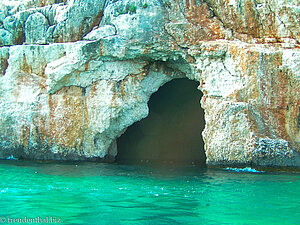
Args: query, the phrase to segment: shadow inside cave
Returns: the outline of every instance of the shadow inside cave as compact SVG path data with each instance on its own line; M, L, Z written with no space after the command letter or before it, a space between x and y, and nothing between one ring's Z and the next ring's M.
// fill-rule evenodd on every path
M124 164L139 164L141 163L174 165L189 165L193 164L205 166L206 157L204 150L204 143L202 137L202 131L205 125L204 112L200 105L200 100L203 94L197 89L198 83L194 81L184 78L180 79L174 79L163 86L155 93L151 97L148 104L149 108L149 113L148 117L130 126L127 130L117 141L117 145L118 153L116 157L116 162Z

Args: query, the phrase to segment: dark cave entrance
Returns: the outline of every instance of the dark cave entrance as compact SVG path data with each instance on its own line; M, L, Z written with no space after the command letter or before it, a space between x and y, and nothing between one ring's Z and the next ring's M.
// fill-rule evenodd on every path
M185 165L196 164L204 167L206 158L204 150L204 144L201 133L205 126L204 111L200 105L200 100L203 94L197 89L198 83L194 81L185 79L175 79L167 83L163 86L155 93L151 97L148 103L149 109L149 114L147 118L135 123L127 129L125 133L117 140L117 145L118 153L116 157L116 162L123 163L176 164Z

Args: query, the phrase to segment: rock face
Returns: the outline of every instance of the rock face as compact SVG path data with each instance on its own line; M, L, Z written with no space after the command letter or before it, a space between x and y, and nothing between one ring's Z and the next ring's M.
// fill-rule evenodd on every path
M131 125L148 115L147 103L151 94L164 84L173 79L185 77L199 82L199 90L204 93L201 104L205 111L206 125L203 134L208 165L227 165L286 166L300 167L300 29L300 5L298 0L204 0L83 0L51 1L33 0L13 1L8 0L0 2L0 78L0 157L4 158L11 156L35 159L83 160L111 160L117 155L116 139Z

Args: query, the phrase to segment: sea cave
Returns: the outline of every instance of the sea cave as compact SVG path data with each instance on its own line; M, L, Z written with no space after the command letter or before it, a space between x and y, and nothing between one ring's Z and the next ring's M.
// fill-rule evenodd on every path
M161 164L178 164L183 165L194 164L204 166L206 160L202 135L205 124L204 115L204 111L199 104L203 93L197 89L199 83L182 77L182 79L175 79L165 84L156 92L152 95L148 103L149 109L149 114L147 118L135 123L127 129L125 133L117 140L117 145L118 153L116 157L116 162L123 163L138 163Z

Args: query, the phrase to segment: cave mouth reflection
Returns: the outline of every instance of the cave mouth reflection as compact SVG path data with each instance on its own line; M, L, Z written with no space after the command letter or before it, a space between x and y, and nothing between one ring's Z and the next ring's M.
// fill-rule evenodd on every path
M118 138L117 143L118 153L116 157L116 162L120 163L131 164L147 163L152 164L163 164L188 165L195 164L201 166L205 166L206 157L204 150L204 143L202 137L202 131L205 125L204 112L200 105L200 100L203 94L197 89L198 83L194 81L183 78L181 79L175 79L167 83L163 86L155 93L151 97L148 104L149 108L149 113L148 117L130 126L122 136Z

